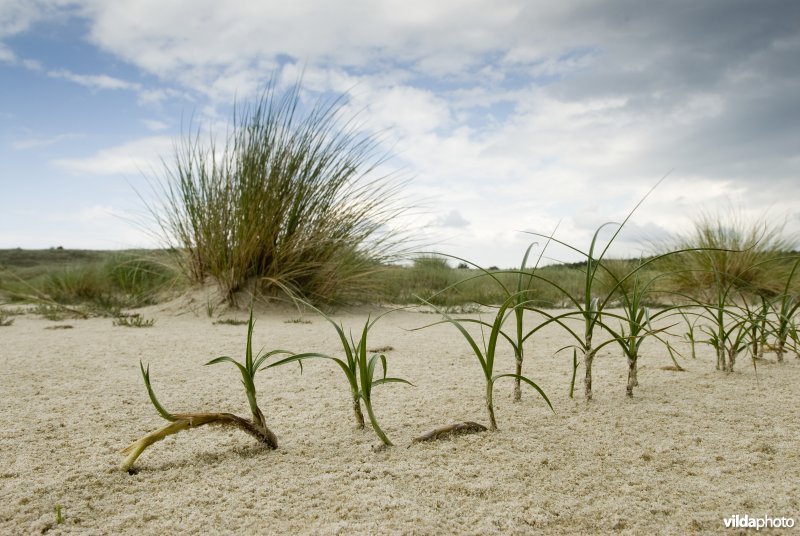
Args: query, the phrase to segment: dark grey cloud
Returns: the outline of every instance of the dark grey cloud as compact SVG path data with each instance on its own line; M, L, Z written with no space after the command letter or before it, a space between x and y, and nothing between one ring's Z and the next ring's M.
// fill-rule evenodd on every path
M618 120L623 118L639 125L650 123L656 136L628 171L634 173L675 168L682 172L750 184L771 184L799 179L800 133L800 2L792 0L770 1L696 1L644 2L632 0L604 2L581 2L556 12L541 14L533 5L523 12L519 25L543 29L543 45L566 50L587 46L594 50L593 62L547 88L548 93L565 102L580 102L590 99L622 99L624 103L615 113ZM678 114L685 113L693 99L700 99L696 121L689 117L684 125L669 124ZM703 98L720 107L716 112L702 108Z

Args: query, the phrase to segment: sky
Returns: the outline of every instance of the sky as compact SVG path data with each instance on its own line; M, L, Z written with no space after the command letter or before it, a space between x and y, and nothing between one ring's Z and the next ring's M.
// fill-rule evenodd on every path
M383 145L394 156L385 164L410 181L405 194L421 209L398 224L431 248L487 265L517 266L532 236L524 231L548 234L558 225L556 237L586 251L597 226L622 219L663 175L669 175L633 215L614 247L619 255L640 255L654 243L688 230L699 212L737 211L749 218L767 217L786 223L788 231L800 230L800 2L793 0L553 1L517 0L307 0L254 2L249 0L0 0L0 247L113 249L156 246L141 197L152 200L148 181L163 176L177 140L196 128L212 133L223 133L234 103L254 98L272 78L287 85L301 76L306 96L347 94L345 108L357 114L366 131L383 133ZM552 248L545 254L557 259L578 260L569 250Z

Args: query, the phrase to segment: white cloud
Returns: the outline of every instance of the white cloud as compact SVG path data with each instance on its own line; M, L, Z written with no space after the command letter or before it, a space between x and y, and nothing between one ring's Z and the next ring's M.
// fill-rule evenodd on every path
M65 69L57 69L48 71L47 75L53 78L58 78L68 80L91 89L108 90L116 90L120 89L129 90L137 90L141 89L141 84L129 82L103 74L97 75L83 75L77 74Z
M68 215L69 219L76 219L82 222L94 222L106 220L112 217L119 217L121 214L117 211L115 211L113 207L105 205L96 205L82 209L81 211Z
M433 225L440 227L462 228L470 225L470 222L464 218L459 210L452 210L445 215L441 216L434 221Z
M349 107L353 113L364 107L366 111L363 115L368 127L372 127L378 130L391 129L392 135L400 138L420 136L438 130L451 128L450 104L445 100L436 96L433 92L406 86L392 86L390 87L372 88L368 90L360 88L354 92Z
M42 2L35 0L0 0L0 38L17 34L27 30L31 24L42 17L44 7Z
M169 125L163 121L152 119L144 119L140 121L145 125L145 127L152 131L156 132L165 130L169 128Z
M22 66L31 71L42 71L43 69L41 62L31 59L23 59L19 62L23 65Z
M67 133L45 138L30 138L18 140L11 143L12 148L16 150L25 150L45 147L65 141L79 139L85 137L83 134L73 133Z
M47 17L49 12L54 6L44 0L0 0L0 62L15 64L20 60L17 54L1 40L19 34L28 30L34 23ZM35 68L34 63L29 63L25 60L21 61L26 68Z
M173 148L173 138L166 136L154 136L139 139L120 145L100 150L93 155L85 158L74 158L56 159L51 163L56 167L75 174L102 175L106 176L123 174L124 175L137 175L160 169L161 157L168 158Z
M78 208L74 211L49 213L43 217L50 230L45 241L35 244L39 247L48 247L60 245L66 248L95 249L99 247L105 249L112 249L146 247L156 247L153 236L140 226L133 223L141 221L138 215L107 204L94 204ZM0 236L0 242L12 243L9 237Z
M423 2L374 2L367 0L333 3L307 0L289 3L276 1L255 3L244 0L234 0L224 3L179 1L156 5L152 0L132 0L122 3L95 0L84 2L86 12L91 18L91 40L99 46L165 79L175 80L198 91L228 100L235 90L240 95L257 88L265 73L274 69L278 55L286 55L308 65L333 65L384 70L397 61L433 75L464 75L464 68L483 60L482 55L504 50L508 37L507 27L517 25L515 18L523 4L516 0L501 2L488 0Z
M16 63L17 58L14 52L0 41L0 62L9 63Z

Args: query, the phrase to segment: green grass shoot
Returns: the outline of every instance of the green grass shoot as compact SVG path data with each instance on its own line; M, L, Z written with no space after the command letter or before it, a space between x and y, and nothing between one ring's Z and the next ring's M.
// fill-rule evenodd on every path
M265 367L266 360L275 355L291 353L284 350L275 350L254 355L252 344L253 329L255 324L251 309L250 313L244 363L227 356L221 356L210 361L206 365L229 362L240 371L252 418L246 419L230 413L169 413L158 400L151 385L149 366L146 368L140 363L141 372L151 403L162 418L171 423L144 436L121 451L128 455L122 465L123 470L130 471L135 461L148 446L178 432L210 424L226 425L236 427L255 437L259 442L271 449L276 449L278 445L277 438L267 425L265 417L257 402L257 393L255 383L255 375Z
M344 355L339 357L313 352L296 354L272 363L267 367L275 367L294 362L302 363L305 359L326 359L334 362L344 373L349 386L354 416L357 426L362 429L365 425L361 402L366 409L371 426L383 445L388 447L393 445L378 423L372 404L372 388L387 383L400 383L412 385L409 381L401 378L388 376L388 362L385 353L368 354L368 334L377 321L388 312L366 320L358 340L346 335L342 325L320 310L307 303L305 305L313 309L329 322L337 333ZM378 363L381 368L382 377L376 378Z

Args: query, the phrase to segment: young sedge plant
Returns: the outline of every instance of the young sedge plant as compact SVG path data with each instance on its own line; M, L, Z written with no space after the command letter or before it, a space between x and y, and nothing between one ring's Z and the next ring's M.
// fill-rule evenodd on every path
M517 291L513 296L515 297L513 311L515 318L515 343L513 345L515 356L515 370L513 400L517 402L521 400L521 381L524 356L523 338L524 334L523 325L525 309L522 306L526 299L528 294L528 290L532 278L528 277L525 283L525 274L527 260L531 249L536 243L534 242L528 246L523 257L520 267L517 279ZM544 248L539 258L540 260L544 250ZM509 294L507 288L505 293Z
M800 258L793 265L780 295L772 306L776 317L774 332L776 340L775 348L776 358L778 362L783 362L783 356L785 352L787 341L793 340L796 341L796 337L791 337L793 330L796 330L795 323L795 318L800 307L800 303L791 290L792 281L797 272L800 265Z
M514 352L515 360L515 373L513 393L513 401L518 402L522 400L521 378L523 370L525 333L524 326L524 317L527 305L532 302L531 296L532 294L531 283L536 277L535 273L542 259L552 237L558 229L557 225L551 234L547 237L547 241L538 256L536 263L529 270L527 264L532 248L539 243L533 242L526 248L519 270L492 270L484 268L466 259L451 255L445 255L459 261L461 266L471 266L482 272L479 275L462 280L450 285L433 295L429 299L474 279L481 278L487 276L493 279L499 286L507 299L512 299L513 310L515 322L514 338L509 340ZM516 274L516 291L510 288L496 274ZM449 313L446 309L442 309Z
M646 336L652 332L649 308L645 307L639 308L633 305L629 305L624 309L628 318L627 322L628 326L627 330L621 322L619 335L615 337L621 348L627 360L628 370L628 375L626 387L626 396L633 397L633 388L639 385L638 380L638 360L640 347Z
M738 355L750 348L750 336L753 322L759 320L744 309L735 308L731 306L724 307L717 310L710 307L715 325L711 326L704 325L700 328L708 335L707 343L716 350L718 358L718 370L725 372L733 372Z
M640 279L640 273L643 263L641 262L627 275L616 282L615 289L619 291L622 301L625 320L620 322L620 328L617 332L606 325L606 329L620 346L627 361L628 373L626 388L626 396L633 397L633 387L638 386L638 361L640 356L639 352L642 342L649 336L654 336L664 343L657 333L665 331L667 327L654 330L651 323L655 318L671 314L676 307L662 309L651 315L650 309L644 304L659 276L652 279L643 284ZM628 289L624 282L632 277L632 286Z
M758 384L757 361L763 357L769 331L768 325L769 323L770 305L769 301L763 295L759 295L761 304L754 307L750 307L747 302L744 302L743 309L746 314L747 337L746 342L749 347L751 355L751 360L756 378Z
M232 426L240 429L253 436L270 449L276 449L278 445L276 436L268 427L263 413L258 405L254 377L264 366L267 359L274 355L292 353L284 350L274 350L253 356L252 339L254 324L252 309L249 318L245 358L245 362L241 363L228 356L222 356L209 361L206 365L229 362L239 369L253 419L246 419L230 413L181 413L171 414L160 404L152 388L149 373L149 368L140 363L140 368L150 400L157 411L169 424L144 436L121 451L128 455L122 465L123 470L130 471L135 461L147 447L169 436L185 430L211 424Z
M759 303L752 307L747 301L744 301L742 307L748 317L749 325L748 341L751 346L751 353L754 359L761 359L763 358L769 332L769 323L770 303L766 296L759 294Z
M394 377L388 377L388 363L384 353L375 353L368 357L368 333L380 318L392 311L388 311L372 319L368 317L361 332L361 336L356 342L351 334L349 338L345 333L343 326L322 311L307 303L301 302L325 318L335 329L343 349L344 359L320 353L312 352L294 354L268 365L267 369L293 362L301 363L307 359L327 359L337 364L346 376L350 389L353 411L358 428L365 428L365 423L361 403L363 402L372 428L385 447L394 446L379 425L373 409L372 388L385 383L401 383L413 385L405 379ZM375 376L378 363L382 366L382 378L376 378Z
M500 339L504 339L514 346L516 342L502 330L502 326L516 308L525 306L526 302L518 302L518 296L514 293L502 303L496 313L493 321L489 323L479 319L456 319L426 300L420 300L435 309L442 316L444 320L416 329L422 329L444 323L450 323L458 329L469 345L479 362L486 382L485 403L489 420L490 430L497 430L493 401L493 391L495 382L502 378L512 378L517 379L533 387L541 396L553 411L553 407L548 397L540 387L530 379L520 374L508 373L494 374L494 368L495 360ZM490 329L488 344L484 338L482 350L473 337L464 326L469 323L480 324L482 336L484 327Z
M714 348L716 353L716 369L725 372L732 372L738 355L742 351L741 344L752 345L752 332L759 333L759 327L768 323L768 310L762 306L760 314L749 309L745 292L749 287L746 282L748 272L756 271L764 265L774 261L774 258L759 262L755 262L739 268L736 274L726 272L714 266L710 269L712 277L710 295L705 298L698 298L687 293L673 292L701 311L693 314L697 316L696 320L705 319L711 325L702 325L700 329L709 337L704 342ZM717 248L697 248L693 250L680 250L720 255L742 253L741 250L728 250ZM737 296L739 303L745 304L743 308L735 306Z
M583 295L581 300L576 299L567 291L553 282L547 281L563 294L566 300L576 306L577 311L565 315L551 316L549 320L535 329L535 331L550 322L556 322L564 328L577 339L577 349L582 350L585 374L584 381L584 394L587 401L592 400L592 369L594 358L601 346L608 344L608 340L600 346L593 345L595 328L608 328L601 320L604 308L609 302L613 294L613 290L601 300L594 295L594 288L598 278L599 269L609 273L602 261L620 232L636 211L656 188L667 178L668 174L662 177L637 203L621 223L607 222L597 228L592 238L588 252L584 252L563 241L550 237L552 241L564 246L586 258L586 269L583 282ZM595 254L599 235L606 227L616 225L616 229L606 245L598 255ZM576 332L564 323L562 319L578 316L583 322L582 336L578 336ZM533 235L543 237L540 233L527 232ZM652 262L642 263L637 270ZM533 332L528 332L529 337Z
M538 267L549 244L558 227L557 225L548 238L538 257L537 261L529 273L526 273L526 264L532 247L538 243L532 242L525 251L517 276L517 286L516 293L511 293L505 286L501 284L509 298L514 298L512 307L515 317L515 326L513 347L515 354L515 365L514 392L513 401L521 401L521 383L524 352L525 333L523 324L524 320L525 306L530 300L530 285L533 279L533 274Z
M792 342L792 348L795 353L795 357L800 360L800 331L798 327L796 319L793 319L790 325L789 330L789 337Z
M695 336L696 330L696 325L699 318L698 316L694 315L694 320L690 319L690 315L683 308L679 308L678 312L683 319L687 329L683 337L686 341L690 343L691 355L692 359L696 359L696 342L699 342Z
M753 330L753 325L761 324L762 320L761 316L757 312L744 309L737 313L737 317L731 325L728 330L726 349L728 360L728 372L733 372L735 363L738 355L752 348L751 334ZM758 382L757 369L757 352L753 352L751 356L752 365L756 374L756 379Z
M733 285L724 285L719 274L715 274L715 282L714 303L705 303L705 300L695 300L695 304L704 309L706 312L705 316L712 322L713 329L703 325L703 329L709 336L707 342L716 350L717 356L716 370L727 371L728 367L725 350L727 341L730 334L726 329L726 313L729 306L729 295L733 289Z

